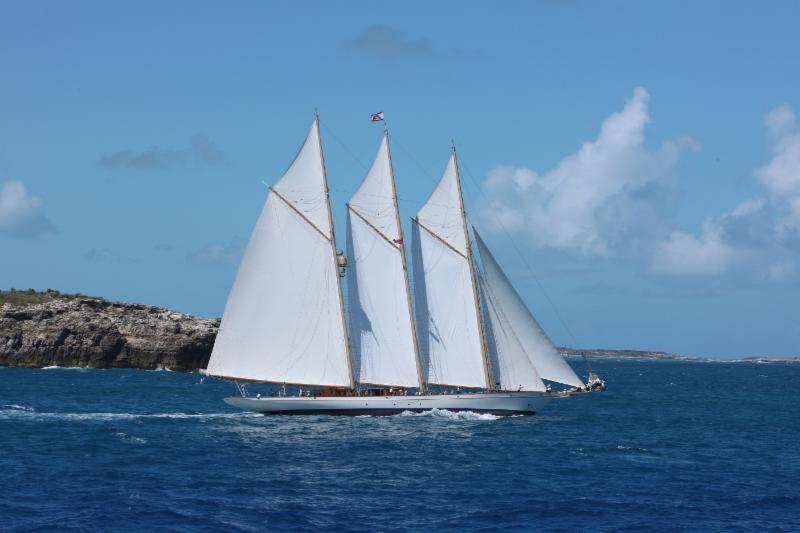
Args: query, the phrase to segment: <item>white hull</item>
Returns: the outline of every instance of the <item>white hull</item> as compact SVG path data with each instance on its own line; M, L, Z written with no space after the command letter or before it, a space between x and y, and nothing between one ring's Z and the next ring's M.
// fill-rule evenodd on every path
M500 415L532 415L539 411L551 398L551 394L544 392L500 392L496 393L473 393L445 395L398 396L348 397L263 397L259 398L247 397L225 397L225 403L244 409L265 414L284 415L310 415L315 414L338 415L392 415L407 411L420 412L436 409L452 411L467 411Z

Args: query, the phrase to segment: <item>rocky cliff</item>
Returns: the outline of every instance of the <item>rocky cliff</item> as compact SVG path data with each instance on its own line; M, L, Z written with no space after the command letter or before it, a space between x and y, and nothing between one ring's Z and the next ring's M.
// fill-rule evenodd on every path
M146 305L111 302L98 298L73 297L52 299L38 303L1 303L0 308L0 366L27 367L63 366L100 368L127 367L154 369L162 367L177 370L192 370L206 367L219 325L219 319L207 319Z

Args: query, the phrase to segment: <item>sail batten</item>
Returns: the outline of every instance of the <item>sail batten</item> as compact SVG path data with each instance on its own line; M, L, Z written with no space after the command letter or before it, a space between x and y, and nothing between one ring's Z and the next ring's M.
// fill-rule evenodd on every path
M406 277L402 235L395 197L394 180L389 152L388 137L384 135L376 157L366 177L348 204L347 219L347 244L349 260L348 277L350 325L354 372L359 383L406 387L421 387L418 369L415 333Z
M335 262L336 255L318 123L316 118L303 145L289 168L269 193L246 249L229 296L207 370L208 375L231 376L256 381L347 387L352 386L338 272Z

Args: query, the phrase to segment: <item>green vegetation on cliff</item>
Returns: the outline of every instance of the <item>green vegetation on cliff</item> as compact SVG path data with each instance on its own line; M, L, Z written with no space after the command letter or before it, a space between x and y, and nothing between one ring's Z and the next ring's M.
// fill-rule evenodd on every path
M92 299L103 300L99 297L89 296L79 293L71 294L52 289L48 289L43 292L38 292L33 289L19 290L12 288L8 291L0 290L0 305L7 303L13 305L30 305L43 303L58 300L62 300L67 301L77 299Z

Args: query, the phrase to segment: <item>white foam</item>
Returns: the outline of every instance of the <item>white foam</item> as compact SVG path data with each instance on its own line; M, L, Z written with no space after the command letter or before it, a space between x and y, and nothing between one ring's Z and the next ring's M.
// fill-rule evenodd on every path
M133 436L122 432L118 432L114 435L118 437L123 441L138 444L143 444L147 443L147 439L142 438Z
M56 365L51 365L53 366L48 366L40 368L43 370L52 370L56 369L61 370L87 370L87 368L83 367L64 367Z
M398 416L428 417L455 420L468 420L472 421L476 420L485 421L497 420L503 417L487 413L478 413L470 411L462 411L456 412L440 409L434 409L417 413L409 411L404 411Z
M234 418L261 417L258 413L241 412L233 413L201 413L197 414L185 413L158 413L146 414L124 413L56 413L36 412L32 409L10 408L12 409L0 409L0 419L58 420L67 421L114 421L144 419L193 419L204 420Z
M5 404L1 406L0 407L5 408L12 410L15 410L31 412L35 410L32 407L15 404Z

